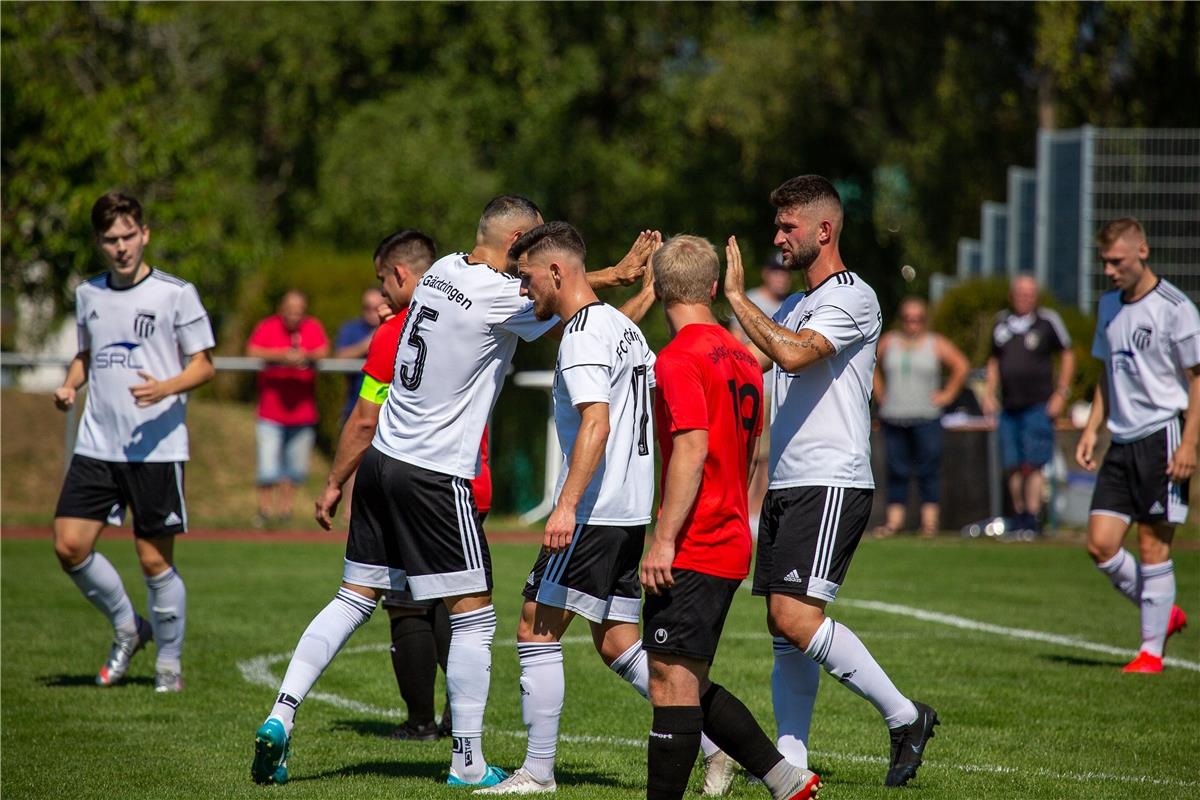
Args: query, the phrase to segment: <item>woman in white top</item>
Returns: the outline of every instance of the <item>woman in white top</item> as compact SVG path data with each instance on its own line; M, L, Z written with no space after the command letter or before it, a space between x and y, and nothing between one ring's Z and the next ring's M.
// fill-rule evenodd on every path
M945 337L927 330L927 304L919 298L907 298L900 306L898 328L883 335L878 346L874 391L885 436L887 471L887 507L885 524L876 530L876 536L891 536L904 527L910 480L916 478L921 500L920 534L927 537L935 536L939 528L940 474L942 445L941 411L959 395L969 370L969 363L961 351ZM949 373L944 385L942 379L943 368Z

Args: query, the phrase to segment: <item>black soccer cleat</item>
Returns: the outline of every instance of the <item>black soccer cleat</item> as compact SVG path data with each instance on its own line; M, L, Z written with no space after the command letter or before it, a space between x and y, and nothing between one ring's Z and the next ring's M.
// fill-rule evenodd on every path
M916 775L917 770L921 765L926 743L935 735L934 727L940 723L936 711L929 706L919 702L914 702L918 715L915 721L907 725L890 729L891 747L891 758L888 772L885 781L885 787L903 786Z
M434 720L424 724L414 724L410 721L405 721L401 726L397 728L390 734L390 738L398 740L417 741L436 741L439 737L438 725Z

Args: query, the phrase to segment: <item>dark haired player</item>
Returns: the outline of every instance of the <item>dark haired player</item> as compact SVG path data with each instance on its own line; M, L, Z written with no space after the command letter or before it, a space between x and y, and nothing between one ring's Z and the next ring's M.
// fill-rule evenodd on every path
M851 629L826 616L824 607L835 599L868 520L874 484L870 464L870 396L882 315L874 291L842 262L838 244L843 222L842 201L832 184L822 176L808 175L789 179L771 194L777 232L774 241L790 270L803 272L808 290L789 297L771 320L746 298L740 252L732 236L727 246L726 294L741 325L759 351L763 370L774 366L769 489L763 504L753 591L767 597L769 629L776 638L773 696L781 748L792 763L807 762L806 744L818 679L815 661L842 684L877 707L891 734L891 759L884 785L902 786L915 775L938 720L934 709L903 696Z
M114 686L126 676L132 656L153 638L157 643L155 692L182 691L181 657L186 617L186 589L173 564L174 537L188 530L183 476L190 449L186 424L187 393L209 381L215 373L210 354L215 342L209 318L192 283L147 265L143 253L151 235L138 200L113 191L96 200L91 216L96 243L108 270L80 284L75 293L79 349L53 398L59 410L73 406L78 388L90 384L72 460L62 488L54 520L54 547L61 565L89 601L105 615L115 630L110 654L95 680L101 686ZM93 548L106 524L121 524L126 507L132 508L136 551L148 588L149 623L136 613L114 566Z

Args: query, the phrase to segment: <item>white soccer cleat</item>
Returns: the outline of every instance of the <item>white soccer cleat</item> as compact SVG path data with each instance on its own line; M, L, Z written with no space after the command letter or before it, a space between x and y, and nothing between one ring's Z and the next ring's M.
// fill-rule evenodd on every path
M148 622L140 617L136 617L136 632L131 638L116 634L108 658L95 678L96 685L106 687L115 686L123 680L128 671L132 657L152 638L152 629Z
M736 762L723 751L717 749L713 754L704 758L705 776L703 791L704 796L723 796L728 793L732 784L736 769Z
M517 769L512 775L494 786L477 790L472 794L481 795L523 795L553 793L557 788L556 782L552 776L548 782L540 782L522 767Z
M178 693L182 691L183 687L182 677L179 672L168 670L157 671L155 678L155 693Z

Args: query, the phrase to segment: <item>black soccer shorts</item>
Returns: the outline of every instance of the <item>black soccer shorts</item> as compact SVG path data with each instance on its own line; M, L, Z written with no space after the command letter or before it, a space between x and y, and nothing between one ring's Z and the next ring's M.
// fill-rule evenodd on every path
M657 595L647 594L643 611L643 649L649 652L679 655L712 663L726 618L741 581L683 569L673 569L674 586Z
M873 489L841 487L805 486L768 490L762 506L753 589L755 595L778 593L813 597L829 601L834 601L869 519Z
M428 470L390 457L371 446L365 454L357 472L346 551L343 580L348 583L388 590L409 589L414 600L473 594L492 590L490 553L482 531L469 484L465 479Z
M82 518L120 526L123 522L126 507L132 509L134 535L141 538L158 538L186 533L187 527L187 514L184 496L184 462L111 462L74 454L65 477L54 517Z
M595 623L610 620L637 623L639 619L641 593L640 572L639 568L645 540L645 526L608 526L583 524L577 526L568 549L552 554L543 547L527 579L523 594L525 598L543 604L572 611Z
M1112 443L1099 470L1089 513L1108 515L1130 522L1182 524L1187 519L1190 479L1178 482L1168 480L1166 473L1167 463L1181 442L1182 418L1175 418L1162 429L1141 439L1127 443Z

